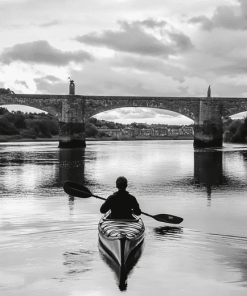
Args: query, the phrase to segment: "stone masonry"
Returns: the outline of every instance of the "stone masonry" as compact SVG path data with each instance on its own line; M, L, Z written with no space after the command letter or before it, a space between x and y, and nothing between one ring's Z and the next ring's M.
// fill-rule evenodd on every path
M142 107L163 109L173 111L188 117L194 121L194 147L215 147L222 146L222 118L228 116L247 110L247 98L230 98L198 97L152 97L122 96L91 96L69 95L40 95L18 94L0 94L0 105L20 104L37 108L45 111L58 118L60 129L60 136L59 147L85 147L85 122L91 117L101 112L126 107Z

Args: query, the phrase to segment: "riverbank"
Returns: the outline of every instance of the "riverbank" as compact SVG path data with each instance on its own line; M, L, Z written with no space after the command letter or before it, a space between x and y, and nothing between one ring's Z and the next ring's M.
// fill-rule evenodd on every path
M59 136L55 136L50 138L38 138L34 139L28 138L24 138L18 135L0 135L0 143L3 142L36 142L59 141Z
M129 141L148 140L193 140L193 136L174 136L172 137L145 137L127 138L123 138L121 139L113 137L91 138L86 138L86 141ZM7 142L47 142L51 141L58 142L59 140L59 136L54 136L50 138L35 138L37 139L25 138L21 137L18 135L6 136L0 135L0 143Z

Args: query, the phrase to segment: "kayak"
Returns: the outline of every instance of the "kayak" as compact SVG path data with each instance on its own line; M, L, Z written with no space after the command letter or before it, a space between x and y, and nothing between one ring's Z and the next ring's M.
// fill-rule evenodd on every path
M117 219L109 219L110 211L101 217L98 225L99 239L103 246L106 250L120 266L124 266L131 253L143 242L144 238L145 229L144 224L141 218L133 215L133 219L127 219L123 220Z
M123 291L127 289L127 282L128 276L141 257L143 249L143 244L140 244L130 253L124 266L120 266L118 262L114 260L112 256L103 246L100 240L98 246L100 255L102 259L114 273L120 290Z

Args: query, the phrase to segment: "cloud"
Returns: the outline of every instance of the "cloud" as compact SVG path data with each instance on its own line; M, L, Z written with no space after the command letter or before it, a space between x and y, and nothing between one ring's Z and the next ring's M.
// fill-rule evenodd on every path
M137 71L150 73L148 74L153 75L153 72L155 72L163 74L163 75L172 77L175 80L182 81L184 80L184 76L186 73L185 69L181 66L181 60L175 61L174 59L173 61L165 60L158 58L149 57L145 57L145 59L144 60L142 56L138 56L124 55L124 54L120 56L113 62L113 66L123 69L131 70L132 69L136 69Z
M98 61L95 63L85 64L82 70L76 71L71 71L70 74L75 82L76 90L76 94L101 95L121 95L126 96L130 95L145 96L162 96L179 94L179 83L168 76L165 76L158 72L151 73L147 72L140 72L133 68L119 68L114 66L114 59L105 60Z
M61 22L57 20L53 20L53 21L43 23L38 26L42 27L46 27L44 28L54 26L56 25L59 25L60 23Z
M75 90L76 94L116 96L159 96L163 97L174 96L206 96L207 90L209 84L204 77L200 78L196 75L191 75L184 73L180 80L179 79L175 79L168 73L163 73L160 71L140 71L135 68L135 64L131 69L131 65L125 68L116 67L113 59L103 60L99 60L95 63L88 63L84 65L83 69L76 71L71 71L70 74L75 82Z
M237 0L238 5L233 4L231 5L222 5L218 6L214 12L213 16L210 18L203 15L197 16L189 19L189 23L196 24L200 24L204 30L211 30L215 28L223 28L231 30L247 30L247 0Z
M15 80L15 84L17 84L18 86L18 84L25 87L26 88L28 88L28 86L26 82L26 81L19 80Z
M92 55L85 51L81 50L73 51L75 52L67 51L65 52L51 46L48 42L44 40L36 41L21 44L17 44L12 47L5 48L0 56L0 61L5 64L9 64L16 61L20 61L26 63L47 64L57 66L63 66L67 65L71 62L75 62L80 63L87 61L93 60Z
M48 75L46 76L33 79L36 84L37 91L42 93L53 94L61 94L61 89L63 94L68 94L69 92L69 85L68 81L65 81L53 75Z
M128 23L127 21L122 21L118 22L120 29L115 31L111 30L105 30L100 33L93 32L76 37L75 40L82 43L98 47L102 46L113 50L135 54L150 56L167 57L170 55L176 55L182 52L191 50L193 46L188 36L183 33L172 28L164 21L157 21L153 19L148 19L141 21L136 21Z

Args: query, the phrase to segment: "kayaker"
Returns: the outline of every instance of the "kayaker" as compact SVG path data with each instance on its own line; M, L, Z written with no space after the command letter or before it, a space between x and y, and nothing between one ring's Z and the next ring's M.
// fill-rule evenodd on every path
M121 176L117 178L116 182L116 186L118 189L118 191L109 196L105 202L101 205L100 211L101 213L105 213L111 210L111 218L114 219L131 219L133 218L132 213L136 215L141 215L141 211L138 203L135 197L129 193L126 189L128 185L128 182L126 178L122 176Z

